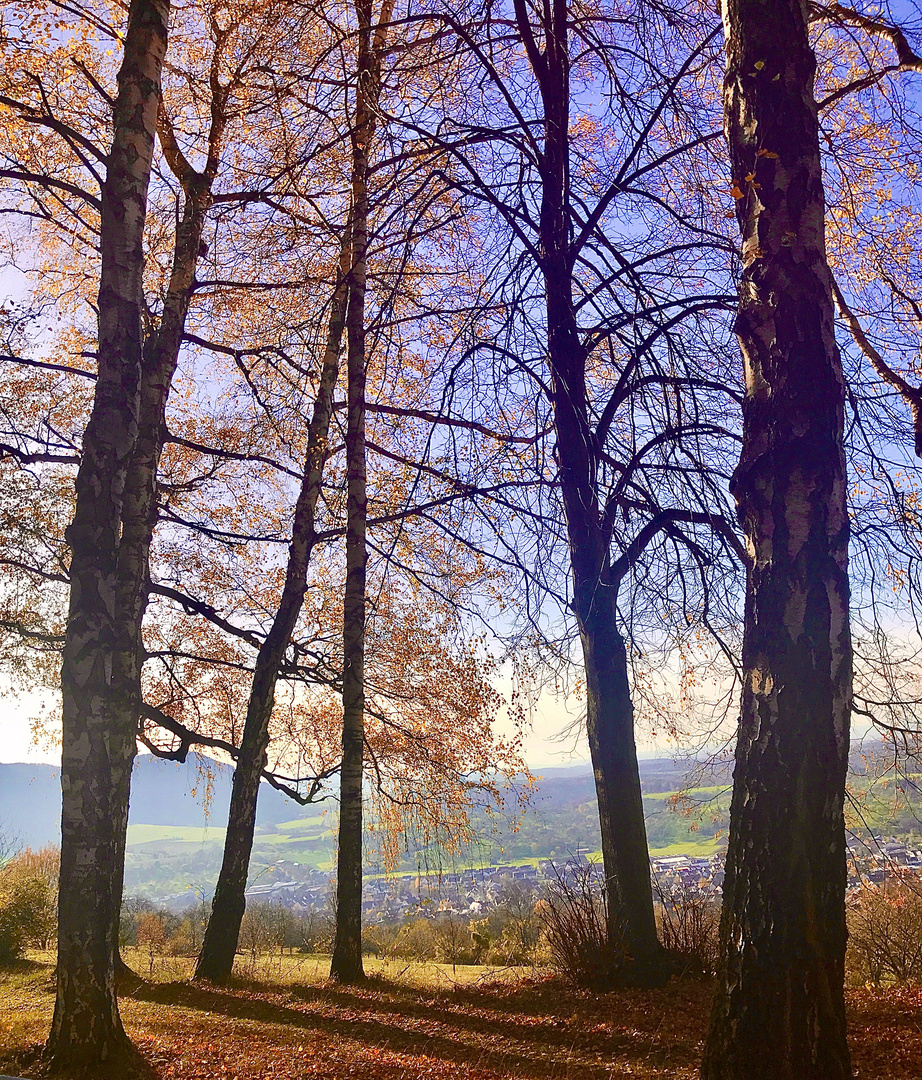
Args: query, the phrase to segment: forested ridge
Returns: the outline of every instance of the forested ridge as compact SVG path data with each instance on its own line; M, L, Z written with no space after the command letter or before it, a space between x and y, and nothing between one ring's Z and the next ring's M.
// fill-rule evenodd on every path
M147 949L149 982L169 936L196 953L183 995L232 993L246 939L256 964L253 872L274 823L257 816L262 789L308 808L336 801L328 980L342 989L367 985L370 878L412 863L456 867L487 841L556 853L572 839L558 814L553 848L539 835L541 787L527 767L530 717L546 696L569 695L591 763L592 797L563 800L598 845L598 867L554 863L537 899L495 880L483 920L472 876L465 924L446 901L437 941L450 961L545 965L586 994L665 994L691 973L714 979L712 1013L696 1045L703 1080L851 1080L845 978L911 984L919 967L903 946L883 957L871 946L883 921L914 910L915 862L851 872L847 825L871 841L915 804L921 694L919 460L922 455L919 10L781 0L598 3L516 0L443 6L424 0L37 0L7 5L0 19L0 256L10 293L0 309L0 657L10 687L46 695L38 736L60 741L61 851L3 848L0 953L12 960L57 938L53 1008L44 1048L21 1049L22 1069L63 1076L143 1075L168 1066L126 1027L119 1001L127 948ZM231 771L216 880L184 937L126 897L132 779L138 750L181 765L205 753ZM645 791L636 747L641 736L682 746L697 767L671 801L703 835L727 837L725 875L651 871L651 853L667 848L657 792ZM379 954L433 927L380 929ZM854 782L853 734L872 743Z

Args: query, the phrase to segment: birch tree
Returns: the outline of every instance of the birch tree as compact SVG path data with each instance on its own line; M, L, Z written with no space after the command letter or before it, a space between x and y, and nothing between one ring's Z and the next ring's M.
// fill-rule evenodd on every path
M851 1077L843 997L846 880L843 808L848 757L852 662L847 561L849 530L843 438L845 386L834 330L831 278L826 260L824 196L814 84L816 61L808 39L806 7L787 0L729 0L724 9L726 37L725 125L734 180L744 268L735 330L743 353L746 381L743 446L733 485L748 550L741 722L737 748L720 942L722 957L701 1076L709 1080L812 1077L832 1080Z
M102 166L106 170L99 201L101 265L99 292L98 376L76 484L76 508L69 530L71 595L63 655L62 839L56 1003L46 1054L51 1072L110 1071L130 1046L121 1024L114 985L130 784L139 706L139 644L146 571L142 535L148 522L144 494L152 484L151 464L139 450L138 434L147 383L143 354L143 239L170 5L162 0L134 0L129 10L123 58L113 110L113 142Z

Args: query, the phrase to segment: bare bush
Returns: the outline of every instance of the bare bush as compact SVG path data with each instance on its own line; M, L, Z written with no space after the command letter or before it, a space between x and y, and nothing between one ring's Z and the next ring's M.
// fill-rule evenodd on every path
M678 975L707 975L715 972L719 954L720 901L712 890L703 890L686 883L677 884L668 889L654 880L654 895L656 903L660 937L667 954L672 972Z
M137 927L137 945L139 950L148 957L148 976L153 977L155 959L167 953L168 932L166 924L165 913L151 910L141 913Z
M604 891L596 881L593 864L568 863L564 868L554 868L555 879L544 887L542 898L537 906L537 913L544 930L554 966L567 980L582 988L604 990L618 984L627 958L620 944L608 940Z
M501 924L500 933L491 951L491 962L508 965L534 964L541 934L542 924L537 911L538 891L531 885L525 882L509 880L503 883L499 896Z
M450 915L437 921L434 926L435 948L436 959L441 962L453 965L469 965L477 962L477 949L472 937L470 923L468 919L455 915Z
M330 909L321 910L310 908L297 909L297 917L294 929L295 945L300 953L331 953L335 926L335 916Z
M364 953L373 954L379 959L386 959L395 954L394 950L399 936L399 927L392 924L376 923L362 925L362 947Z
M270 903L252 903L247 906L241 925L238 948L239 952L249 952L252 959L276 948L282 951L291 939L294 920L292 913L282 905Z
M146 913L154 911L154 906L146 897L131 895L123 897L120 915L119 932L119 948L123 949L138 946L138 930L142 918Z

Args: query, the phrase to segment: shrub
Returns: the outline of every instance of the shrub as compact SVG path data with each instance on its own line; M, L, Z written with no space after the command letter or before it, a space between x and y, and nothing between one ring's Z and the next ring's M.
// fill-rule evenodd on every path
M461 917L450 915L437 921L434 926L435 950L436 959L443 963L455 965L470 965L478 962L479 951L472 935L469 921Z
M474 963L479 964L485 963L493 940L493 936L489 918L478 920L472 920L469 925L474 956Z
M0 960L7 961L19 957L26 947L48 948L55 937L57 922L57 879L59 864L59 851L50 847L37 852L27 849L8 861L0 871Z
M167 933L162 913L151 910L142 914L139 918L137 928L137 946L141 952L146 953L148 960L148 973L152 976L156 957L164 955L167 950Z
M119 945L121 949L138 946L138 929L141 918L147 913L153 911L153 906L150 901L143 897L137 896L128 896L123 897L120 915L119 932Z
M490 952L489 962L507 965L525 965L534 963L542 929L542 923L537 910L538 893L534 887L524 882L509 880L504 882L500 892L499 921L498 932Z
M654 883L660 937L668 956L671 970L678 975L707 975L715 972L719 954L719 939L720 903L716 895L709 891L703 892L692 886L681 884L668 891Z
M866 885L850 900L847 915L849 935L846 963L846 979L850 985L922 982L922 897L918 881L892 880L880 886Z
M8 884L0 898L0 961L6 962L19 957L27 946L45 942L49 933L49 920L52 909L52 898L47 883L35 878L28 878Z
M399 931L397 927L393 925L372 923L362 927L362 944L363 952L373 954L379 959L383 959L394 952L394 948L398 939Z
M425 960L432 960L436 958L436 937L434 928L430 920L423 918L418 918L402 926L393 948L393 954L401 958L420 961Z
M180 921L178 925L168 937L165 950L170 955L176 957L193 957L197 955L200 947L200 939L196 932L197 927L191 918L187 917Z
M299 911L294 930L294 944L301 953L331 953L335 927L335 918L329 910L318 910L307 908Z
M247 952L254 958L269 950L276 944L277 938L275 922L271 905L267 903L249 903L246 908L241 924L238 942L238 951Z

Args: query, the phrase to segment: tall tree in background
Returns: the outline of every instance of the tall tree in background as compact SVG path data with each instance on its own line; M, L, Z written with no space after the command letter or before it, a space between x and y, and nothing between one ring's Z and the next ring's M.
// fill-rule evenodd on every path
M330 977L351 984L364 978L361 953L363 784L365 686L366 550L367 493L365 429L366 353L365 342L365 302L369 231L368 160L376 128L381 79L381 58L394 0L383 1L376 27L372 25L373 9L371 0L360 0L354 5L357 24L357 53L354 114L351 132L352 158L351 257L348 304L346 312L347 368L346 472L347 476L346 577L343 605L343 732L337 867L336 926Z
M599 805L604 869L609 897L608 924L610 941L622 941L633 959L636 977L645 982L660 982L662 965L655 925L625 641L618 629L617 600L619 583L610 561L611 530L599 508L596 453L597 440L591 426L586 379L588 352L577 321L573 281L575 258L571 201L569 132L571 103L568 6L564 0L555 0L536 37L525 3L515 4L518 27L540 90L544 116L544 142L540 168L542 182L539 232L547 316L547 344L562 499L565 508L573 584L573 608L579 628L586 675L586 722Z
M326 346L308 436L304 470L296 503L284 586L272 624L257 653L239 755L236 759L223 861L195 975L218 983L230 977L246 903L245 892L256 821L257 799L268 753L270 725L278 679L302 606L310 558L316 539L315 514L321 490L335 390L339 372L341 342L345 320L349 263L352 249L347 230L330 309Z
M258 792L267 762L271 718L279 674L301 609L309 562L316 537L315 512L320 492L339 363L346 294L346 264L349 248L346 240L330 307L326 347L308 435L303 474L295 506L284 587L272 623L257 653L239 754L236 760L223 860L215 891L212 909L194 976L221 983L231 976L245 906L245 890L255 828Z
M841 1080L851 1076L843 997L846 868L843 810L851 701L851 652L847 566L848 523L843 443L844 381L834 334L831 280L825 253L823 188L814 87L816 61L808 40L806 5L797 0L729 0L724 8L727 49L725 115L744 265L736 329L745 362L744 444L733 485L749 553L743 652L744 680L721 930L721 967L702 1071L703 1080Z
M536 522L542 556L561 535L560 561L537 559L529 577L553 581L548 591L559 596L561 577L571 580L566 605L579 631L586 691L586 723L599 806L613 981L654 984L666 978L665 958L657 936L635 739L630 660L631 616L642 610L645 591L661 634L670 611L683 611L684 627L713 614L712 574L736 541L721 515L722 493L712 481L723 470L717 443L729 434L715 419L727 411L724 359L719 346L700 354L700 321L729 307L725 270L711 274L710 251L726 264L724 237L715 231L688 230L682 214L657 216L671 196L668 164L684 150L706 146L713 136L690 125L678 87L689 70L706 60L714 29L693 15L665 26L642 4L631 6L617 22L578 17L564 0L542 7L517 2L490 29L454 24L460 45L471 57L473 91L451 109L447 133L428 134L432 144L459 164L457 186L478 202L504 239L481 263L491 306L503 299L502 317L492 313L474 333L478 368L494 371L493 393L500 399L522 373L526 397L536 396L554 439L536 437L534 476L554 476L554 495L530 505L522 520ZM676 269L675 255L694 247L700 258L687 283ZM638 59L624 85L611 58L622 52ZM677 584L696 581L702 586L694 605L688 592L664 603ZM598 94L604 104L584 114L576 103L581 93ZM527 541L508 545L518 559L527 559ZM553 446L553 459L540 457L543 441ZM661 68L664 53L671 60L668 76ZM695 336L682 334L686 318Z
M573 218L571 204L569 129L571 104L568 6L565 0L556 0L542 22L537 38L524 3L516 0L517 25L540 90L544 116L544 142L540 168L542 182L539 232L547 316L547 343L562 498L565 508L573 583L573 607L579 628L586 674L586 722L598 798L606 882L610 900L608 911L609 940L622 940L635 962L635 978L656 983L663 977L654 917L625 640L618 630L617 601L619 582L610 561L611 530L599 508L596 453L597 438L591 426L586 380L588 350L580 333L574 300Z
M135 468L142 389L143 236L170 8L168 0L133 0L129 11L123 59L113 111L113 139L100 201L101 275L98 302L98 374L93 408L84 439L74 518L66 534L71 551L71 595L63 658L62 839L56 1005L46 1052L50 1069L57 1073L113 1069L112 1060L130 1047L120 1021L114 984L131 770L135 753L139 706L140 598L146 584L146 563L136 545L139 476Z

